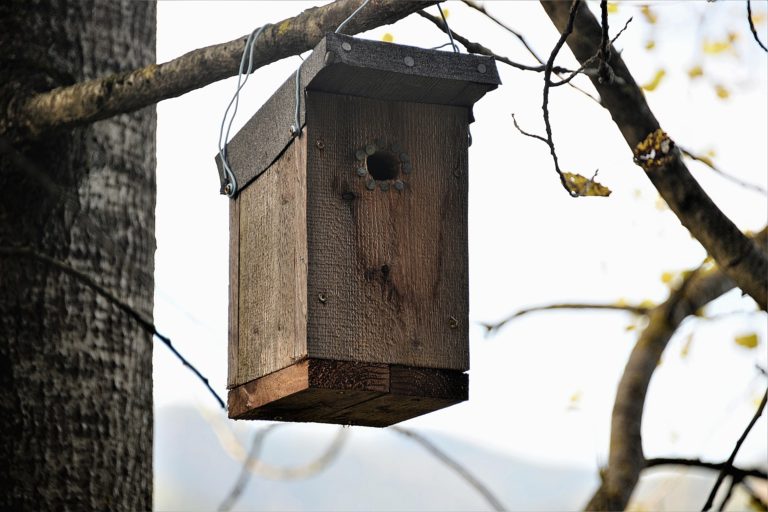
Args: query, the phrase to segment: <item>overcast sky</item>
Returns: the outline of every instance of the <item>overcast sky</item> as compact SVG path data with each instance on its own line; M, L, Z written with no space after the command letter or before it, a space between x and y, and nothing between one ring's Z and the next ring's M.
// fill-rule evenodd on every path
M669 293L661 274L698 266L706 253L661 203L606 112L581 93L564 86L553 92L551 103L554 136L563 169L590 176L599 168L599 180L614 191L610 198L570 199L560 186L545 145L516 133L509 115L514 112L526 130L541 132L541 76L498 65L503 85L476 104L469 160L470 183L469 212L471 327L470 402L409 421L408 425L461 436L500 451L539 460L595 467L606 460L611 409L617 382L639 330L627 330L636 321L625 313L545 312L525 316L487 340L479 323L497 320L521 308L556 302L662 301ZM662 66L667 76L647 97L662 125L679 144L697 152L715 151L717 165L743 180L766 186L768 124L767 59L747 33L742 3L686 4L654 6L660 21L655 27L644 22L638 6L622 3L611 17L612 33L631 16L635 18L617 44L638 82L648 82ZM158 182L155 322L224 396L227 366L228 199L218 194L219 183L214 160L221 118L236 86L232 78L158 105ZM709 321L687 321L671 342L652 381L644 423L644 443L647 456L687 456L724 460L754 411L765 382L754 369L756 363L766 366L766 316L755 312ZM160 2L158 8L158 63L196 48L234 39L265 23L284 20L312 4L304 2ZM720 207L743 229L759 230L766 222L766 197L723 179L698 163L689 167ZM159 343L154 358L156 407L187 403L215 412L217 406L199 382ZM447 2L451 27L518 62L534 62L516 39L461 3ZM523 33L540 55L547 55L558 35L537 2L487 3L487 9ZM257 71L243 90L233 134L301 63L295 56ZM423 18L413 17L359 36L377 40L389 32L397 43L430 48L446 41L445 36ZM733 292L711 306L707 312L755 311L754 302ZM712 57L702 53L702 40L725 40L730 30L739 33L733 50ZM753 434L742 451L746 461L766 460L766 436ZM755 332L760 340L756 351L735 345L734 336ZM689 81L687 69L703 62L705 77ZM725 86L731 94L725 101L717 97L715 84ZM562 52L564 66L574 65L567 48ZM652 52L643 49L649 39L657 43ZM755 432L766 432L765 415ZM586 79L574 82L592 92ZM680 355L690 337L688 357ZM246 429L252 425L240 421L235 428ZM295 429L323 429L304 425Z

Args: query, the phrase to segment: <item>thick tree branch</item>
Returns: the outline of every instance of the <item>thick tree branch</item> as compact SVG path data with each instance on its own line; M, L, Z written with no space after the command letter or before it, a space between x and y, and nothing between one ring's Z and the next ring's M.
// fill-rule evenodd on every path
M605 106L652 183L681 222L702 245L728 276L746 293L755 299L761 309L768 310L768 255L757 248L715 204L694 179L683 162L680 153L669 138L661 131L660 126L650 109L641 90L637 85L618 52L611 48L608 63L617 79L611 83L601 82L597 76L589 76ZM591 58L600 48L602 33L600 25L588 8L582 8L577 14L572 33L567 42L574 55L582 64ZM543 0L542 5L560 32L566 31L569 18L569 3Z
M690 274L680 287L672 293L668 299L650 312L648 322L631 353L618 387L612 415L611 433L608 466L604 472L602 484L587 506L587 510L623 510L627 504L641 472L647 465L642 448L641 427L645 401L649 384L662 353L673 335L685 318L691 315L711 301L735 287L732 280L723 272L716 268L704 271L701 267ZM767 250L768 228L764 228L755 239L763 250Z
M24 138L37 138L51 129L88 124L118 114L137 110L235 75L247 36L232 41L195 50L164 64L152 64L140 69L58 88L31 96L20 96L12 100L0 121L0 136L10 132L14 141ZM327 32L333 32L342 21L359 6L361 0L339 0L328 5L309 9L296 16L266 27L254 48L254 69L313 48ZM369 4L344 27L344 34L354 34L392 23L437 2L428 0L407 2L392 0L371 0Z

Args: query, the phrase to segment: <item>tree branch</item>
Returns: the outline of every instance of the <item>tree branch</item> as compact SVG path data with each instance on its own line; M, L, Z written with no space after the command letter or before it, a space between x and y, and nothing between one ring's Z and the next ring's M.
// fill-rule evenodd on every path
M697 155L679 145L678 147L684 156L691 159L699 162L705 165L713 171L728 180L743 187L760 193L768 196L768 190L758 185L746 182L723 171L713 164L712 160L704 156Z
M683 224L715 260L723 271L746 293L756 300L761 309L768 310L768 255L757 248L715 204L690 174L673 142L661 131L660 126L650 109L641 90L637 85L618 52L611 48L609 63L617 79L612 83L603 83L594 75L590 79L602 98L602 104L608 109L630 148L636 153L636 159L667 204ZM582 64L593 56L600 47L602 29L588 8L580 9L575 21L572 35L567 42L572 52ZM565 32L569 21L569 5L563 2L542 0L542 6L560 31Z
M768 472L759 468L755 468L743 469L729 465L725 462L709 462L698 459L672 458L652 458L645 461L645 469L663 466L678 466L693 467L718 471L725 469L728 475L741 479L751 477L768 480Z
M768 401L768 391L767 389L755 413L742 434L736 443L728 459L722 467L715 483L705 504L702 509L702 512L706 512L711 509L718 490L724 479L728 475L737 454L743 443L759 418L764 410ZM724 499L725 504L729 496Z
M18 96L11 101L5 116L0 119L0 135L12 133L12 139L37 138L52 129L87 124L119 114L137 110L235 75L247 36L232 41L194 50L178 58L162 64L152 64L140 69L62 87L31 96ZM330 4L309 9L296 16L266 27L254 46L254 69L313 48L327 32L332 32L360 4L360 0L338 0ZM432 0L401 2L394 0L373 0L343 28L346 34L354 34L394 22L437 2Z
M622 311L640 315L645 315L649 313L652 308L637 305L609 304L562 303L560 304L553 304L522 309L498 322L491 324L481 324L489 331L494 331L499 329L511 321L519 317L530 313L542 311L567 309L565 310L581 310L585 309L600 310Z
M761 42L758 36L752 17L751 4L751 0L747 0L746 2L748 22L749 24L750 30L754 38L757 43L764 51L768 52L768 48Z
M683 321L709 302L730 290L735 286L732 280L723 272L716 268L705 270L700 267L686 277L680 287L673 291L668 299L650 312L647 325L633 348L618 387L612 413L610 447L608 464L600 487L587 505L587 510L620 510L625 508L642 470L647 466L642 449L641 427L645 400L650 381L662 354L672 336ZM768 249L768 228L764 228L756 237L756 241L763 250Z

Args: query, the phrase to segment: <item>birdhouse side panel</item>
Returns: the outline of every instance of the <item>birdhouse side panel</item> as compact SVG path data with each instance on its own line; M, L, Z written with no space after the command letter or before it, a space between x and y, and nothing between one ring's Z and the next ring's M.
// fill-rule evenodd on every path
M467 371L469 367L468 334L467 176L468 108L381 100L307 91L307 226L309 266L308 273L308 355L315 358Z
M306 357L307 353L306 340L307 255L306 236L306 151L305 136L295 140L271 166L253 182L240 192L237 198L239 214L239 257L236 264L238 273L237 313L237 334L230 337L230 349L235 356L230 357L234 367L230 367L229 386L236 386L284 368Z

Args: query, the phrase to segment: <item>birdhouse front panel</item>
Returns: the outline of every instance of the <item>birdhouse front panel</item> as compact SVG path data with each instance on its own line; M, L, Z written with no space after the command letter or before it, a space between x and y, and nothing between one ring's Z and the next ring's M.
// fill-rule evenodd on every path
M309 357L467 371L469 367L468 330L467 190L467 108L381 100L311 91L307 92L307 230L309 254L307 348Z
M500 82L492 59L354 39L329 33L305 62L228 145L229 160L241 188L230 206L230 303L228 411L231 418L300 421L385 426L468 399L469 346L468 342L467 153L472 104ZM289 136L287 128L297 114L302 131L298 137ZM297 86L302 100L296 110ZM223 191L226 185L220 164Z

